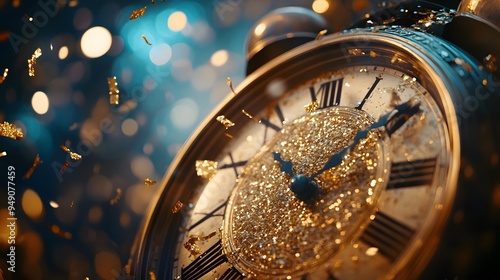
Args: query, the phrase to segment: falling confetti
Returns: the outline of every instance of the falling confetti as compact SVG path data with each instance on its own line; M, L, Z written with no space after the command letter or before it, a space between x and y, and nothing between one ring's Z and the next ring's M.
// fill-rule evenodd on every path
M496 63L497 59L494 55L490 54L489 54L483 59L483 63L488 71L493 72L494 72L497 70L497 66Z
M329 30L326 29L322 30L319 32L318 33L315 40L319 40L323 38L324 36L328 31Z
M150 280L156 280L156 276L154 272L153 271L149 271Z
M174 214L180 211L182 208L184 204L180 201L177 201L173 208L172 209L172 213L174 213Z
M37 48L31 58L32 59L28 59L28 71L29 76L35 76L35 71L34 67L36 64L36 59L40 57L42 54L42 52L40 48Z
M118 85L116 81L116 77L110 77L112 78L108 78L108 83L110 99L110 104L117 105L119 104L119 92Z
M214 177L217 171L218 165L218 163L214 161L206 160L197 160L195 164L195 167L197 172L197 176L210 180Z
M248 117L249 118L257 122L257 123L261 123L261 121L256 118L249 113L243 109L242 108L242 113Z
M156 181L149 179L151 178L147 178L144 180L144 184L148 186L152 186L156 184L157 183Z
M112 205L116 204L121 197L122 192L121 188L117 188L116 192L117 192L116 196L112 199L110 200L110 204Z
M225 126L226 130L227 129L235 125L235 123L234 123L228 119L223 115L221 115L216 118L217 122L218 121Z
M146 6L142 8L137 10L134 10L131 15L129 19L132 20L137 19L139 17L143 16L145 12L147 7Z
M143 34L141 36L148 45L152 45L148 40L146 36Z
M49 203L51 207L56 209L59 208L59 204L58 203L54 201L50 201Z
M32 165L29 169L25 174L23 177L25 179L29 179L36 168L37 167L44 161L40 160L39 154L37 154L34 160Z
M226 83L230 88L234 95L235 94L237 93L235 91L231 80L230 77L227 77L226 79Z
M8 154L4 151L0 153L0 157L3 157L7 155Z
M0 77L0 84L2 84L6 78L8 74L9 69L7 68L6 67L3 74L4 75Z
M60 171L60 173L64 173L66 169L69 165L69 163L70 162L66 161L65 162L61 168Z
M208 235L203 237L191 237L185 244L184 242L184 247L193 255L195 256L200 254L201 253L201 249L200 248L195 242L201 241L205 241L213 237L218 233L215 232L213 232Z
M75 161L78 160L79 160L83 157L77 153L73 152L71 152L71 150L67 147L65 145L61 145L60 147L61 149L69 154L71 159Z
M5 123L0 124L0 136L2 136L14 139L19 141L23 139L24 136L21 130L17 128L14 124L11 124L5 121L3 122Z

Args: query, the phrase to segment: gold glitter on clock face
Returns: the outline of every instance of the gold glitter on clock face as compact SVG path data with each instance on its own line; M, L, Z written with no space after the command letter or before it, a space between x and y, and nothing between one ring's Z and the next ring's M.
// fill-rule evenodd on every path
M222 234L223 247L230 262L243 273L262 277L266 275L275 277L299 273L309 270L329 259L340 249L340 245L350 240L361 225L369 221L382 184L386 181L386 175L388 155L384 149L384 144L380 131L372 131L353 148L344 158L341 164L322 173L314 179L320 187L318 198L305 202L298 199L290 189L291 176L280 170L280 165L273 157L273 152L278 152L284 160L292 162L294 174L312 175L322 168L332 155L349 146L358 131L368 127L373 121L365 112L345 107L334 107L313 112L285 125L283 129L248 162L231 196L225 216Z

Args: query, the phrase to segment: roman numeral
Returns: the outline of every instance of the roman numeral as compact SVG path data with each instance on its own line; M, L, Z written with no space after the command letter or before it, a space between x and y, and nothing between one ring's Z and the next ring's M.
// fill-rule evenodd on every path
M324 108L334 106L338 106L340 103L342 91L343 82L343 78L340 79L329 81L320 85L320 87L316 93L313 87L309 87L310 92L312 101L314 102L318 101L317 96L320 95L320 108Z
M220 265L228 261L226 257L223 253L221 242L220 240L217 242L206 251L199 256L191 263L184 268L181 268L181 280L195 280L200 278L208 273Z
M358 106L355 107L355 109L361 110L367 100L371 95L373 91L382 78L378 77L376 77L374 82L368 91L363 99Z
M391 218L382 212L378 212L375 218L366 228L360 238L360 240L372 247L376 247L380 253L391 261L395 261L400 254L405 248L414 233L414 230L403 224Z
M241 167L245 165L249 161L247 160L236 162L235 162L231 153L229 153L229 157L231 162L230 164L226 164L222 165L218 168L219 170L222 169L233 168L234 171L236 175L237 178L239 175L237 168L237 167Z
M194 213L197 214L202 214L206 215L195 223L188 227L187 230L190 231L198 226L210 218L218 216L222 216L224 214L216 214L217 212L225 207L228 201L226 199L226 201L211 211L207 213Z
M280 124L278 125L274 124L269 121L269 119L261 119L260 122L261 123L265 125L267 127L272 129L276 131L280 131L282 127L284 121L285 121L283 113L279 105L278 105L274 107L274 110L280 121Z
M221 280L238 280L243 279L243 275L233 267L230 267L222 274L220 278L217 279Z
M387 189L393 189L426 185L431 185L434 176L434 172L436 165L436 158L427 158L418 160L392 163L389 181Z

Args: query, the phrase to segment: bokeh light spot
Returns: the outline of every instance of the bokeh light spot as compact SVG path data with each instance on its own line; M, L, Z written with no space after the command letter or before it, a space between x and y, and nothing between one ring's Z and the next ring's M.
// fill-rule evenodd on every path
M37 193L31 189L27 189L23 194L22 199L22 207L24 211L27 216L34 220L38 220L42 217L44 208L41 199Z
M167 44L165 43L161 43L163 44L159 44L152 47L149 53L150 60L156 65L163 65L170 61L170 60L172 56L172 51L171 47Z
M120 259L116 253L109 251L104 251L96 254L95 259L95 269L100 278L105 279L109 279L114 278L117 271L121 271L121 264Z
M329 5L328 1L324 0L315 0L312 5L312 9L317 13L324 13L328 10L329 6Z
M83 54L87 57L92 58L96 58L100 57L106 53L110 48L112 44L112 37L110 32L105 28L100 26L96 26L89 29L84 33L81 39L81 47Z
M223 65L227 62L229 58L229 54L227 50L220 50L218 51L217 51L212 55L210 60L212 65L218 67Z
M131 169L133 174L138 178L142 180L143 180L147 177L151 176L153 172L154 168L153 164L149 158L143 156L139 156L134 158L131 162Z
M178 11L171 14L168 19L167 24L170 30L177 32L182 30L186 27L187 23L187 15L180 11Z
M69 55L69 50L67 46L62 46L59 50L58 55L59 59L64 60L66 57L67 59L68 53Z
M198 115L197 112L199 111L198 104L193 100L189 98L184 98L176 102L170 113L170 117L174 125L179 128L183 129L187 129L191 127L197 120Z
M41 115L46 114L49 108L49 100L47 96L44 92L40 91L37 91L33 96L31 101L33 109L37 114Z
M127 136L132 136L136 134L138 130L138 124L134 119L130 119L130 118L123 121L121 127L123 133Z

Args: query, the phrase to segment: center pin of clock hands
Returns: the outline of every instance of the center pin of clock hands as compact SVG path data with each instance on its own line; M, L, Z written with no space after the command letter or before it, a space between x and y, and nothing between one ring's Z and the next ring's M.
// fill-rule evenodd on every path
M378 129L384 127L389 136L401 127L407 120L420 111L420 101L416 98L411 98L406 102L396 106L394 110L380 117L379 120L373 123L368 127L357 132L353 140L350 145L338 152L332 155L322 168L311 176L307 176L304 174L294 174L292 167L292 162L282 159L280 152L274 152L274 160L278 161L281 165L280 170L288 174L292 177L290 188L299 200L306 201L310 200L317 196L320 188L318 183L313 179L325 171L337 166L341 163L345 155L351 151L361 139L366 138L371 130Z

